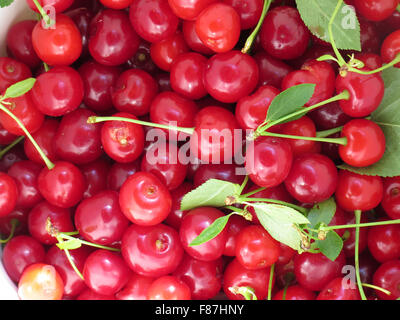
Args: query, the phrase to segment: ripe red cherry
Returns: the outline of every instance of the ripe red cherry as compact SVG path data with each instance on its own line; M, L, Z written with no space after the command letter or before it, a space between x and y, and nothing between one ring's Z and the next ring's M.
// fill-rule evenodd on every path
M147 297L148 300L191 300L191 292L189 287L185 283L174 276L164 276L155 280L150 286L148 290Z
M340 277L334 279L326 285L324 289L318 294L316 300L361 300L360 294L358 289L355 283L350 280Z
M140 69L150 74L153 74L158 71L158 67L155 65L150 56L150 51L151 43L148 42L142 39L141 39L138 50L137 50L135 55L129 59L125 65L126 67L136 69Z
M305 154L295 158L289 174L284 182L287 190L296 200L305 203L318 203L326 200L334 194L338 183L338 175L336 167L333 161L329 158L320 154L315 153L313 154Z
M82 50L82 38L79 30L72 19L65 15L61 14L57 14L55 18L56 23L54 28L44 28L42 21L38 22L32 32L32 41L35 51L41 60L52 66L69 65L76 61L80 57Z
M306 115L313 120L317 130L326 130L336 128L344 125L353 118L344 113L340 106L338 102L334 102L315 110L314 110Z
M400 52L400 31L396 30L385 38L384 42L382 43L381 50L381 54L382 60L384 63L388 63L394 59ZM399 63L394 66L398 68L400 67L400 63Z
M93 196L102 191L107 189L107 176L111 165L105 158L100 158L96 160L87 164L82 165L79 167L81 171L85 178L86 184L86 188L83 195L83 198L86 199Z
M71 163L63 161L57 161L53 169L43 168L38 178L38 183L39 191L47 201L56 206L63 208L69 208L74 206L82 199L85 188L85 178L79 169Z
M176 230L163 224L159 224L152 226L141 226L133 224L124 232L121 243L121 252L126 262L133 271L141 275L149 277L160 277L174 272L180 263L183 257L184 251L179 239L179 235Z
M54 8L54 9L57 13L62 12L69 8L73 3L75 1L71 0L38 0L39 4L43 7L50 6ZM38 12L38 10L33 0L26 0L30 8L35 11Z
M381 21L386 19L391 16L396 9L398 2L397 0L384 0L386 1L378 0L355 0L354 3L357 12L367 19L371 21Z
M148 113L150 108L151 103L158 91L157 83L151 75L145 71L138 69L130 69L123 72L118 78L111 89L112 101L115 108L122 112L127 112L137 116L142 116Z
M259 137L253 142L249 146L246 151L246 171L253 182L260 187L266 187L268 188L276 186L282 183L287 177L292 166L293 158L291 147L284 139L269 137Z
M175 15L184 20L195 20L201 12L204 9L210 4L217 1L215 0L188 0L190 1L184 0L168 0L168 3Z
M221 53L230 51L234 48L238 41L240 36L240 16L233 7L224 3L217 2L209 5L197 16L195 29L198 36L204 44L215 52Z
M185 41L190 48L195 52L200 53L206 55L210 55L214 54L214 51L212 50L203 43L198 36L195 29L196 27L196 21L192 21L184 20L182 23L182 31Z
M385 136L381 128L375 122L365 119L355 119L347 123L342 130L342 137L346 137L348 142L345 146L341 145L339 147L339 153L342 160L348 164L355 167L365 167L373 164L379 161L382 157L385 151L386 144L385 140Z
M142 276L137 274L133 273L131 277L128 281L124 288L118 292L115 296L118 300L147 300L147 293L150 286L155 279L151 277Z
M255 294L258 300L262 300L266 299L268 293L268 289L270 285L270 267L265 268L257 270L249 270L244 267L239 263L237 259L235 259L229 263L225 269L223 279L223 290L227 297L231 300L244 300L245 298L240 294L234 294L231 290L240 287L250 287L255 290ZM273 278L272 288L275 281L275 276Z
M370 228L368 232L368 248L370 252L376 261L382 263L400 258L400 225L386 225L384 226L374 226Z
M129 224L129 221L122 212L119 205L118 193L115 191L102 191L91 197L80 202L75 212L74 221L77 229L82 237L88 241L102 245L111 245L121 239L123 233Z
M394 177L390 178L383 178L383 198L381 204L387 215L392 219L400 219L400 177Z
M278 260L280 253L280 248L279 243L273 238L270 235L262 226L256 225L252 226L249 226L241 230L236 237L236 244L235 255L238 261L247 269L256 270L265 268L270 266Z
M367 116L377 109L383 99L384 93L384 83L381 76L378 73L367 75L360 74L352 72L347 72L346 76L338 75L336 82L336 91L339 93L346 90L350 93L350 98L347 100L340 100L339 103L343 111L349 116L358 118Z
M392 260L381 264L374 274L373 279L373 283L374 285L387 290L392 294L387 295L387 294L378 290L375 290L375 294L377 295L379 299L386 300L397 300L400 296L400 260L396 259L397 260Z
M272 299L275 300L315 300L316 296L315 292L314 292L303 287L299 285L293 285L286 288L287 289L282 289L275 294Z
M164 223L178 230L180 227L182 219L187 213L189 211L181 211L181 202L183 197L194 188L190 182L183 182L180 186L175 189L171 191L172 203L172 207L170 213L164 221Z
M5 57L0 57L0 92L1 94L11 85L20 81L28 78L32 75L31 71L28 66L21 62L11 58Z
M260 32L260 37L261 45L268 54L278 59L285 60L298 58L305 52L309 43L310 35L309 31L302 21L299 13L296 8L285 6L279 6L269 11L265 18L263 25Z
M14 236L26 234L28 233L27 223L29 211L29 209L16 209L11 212L11 213L4 217L0 217L0 232L4 235L10 235L12 231L13 229L14 231ZM14 222L13 221L14 219L18 220L18 222L17 226L14 226Z
M348 211L360 210L365 211L373 209L381 202L383 195L383 186L382 179L377 176L371 176L361 175L345 170L339 170L339 177L336 192L335 194L338 205L345 210Z
M149 226L158 224L164 220L168 215L171 209L172 201L170 193L166 186L155 176L148 172L137 172L126 180L120 189L119 198L120 207L122 211L131 222L143 226Z
M57 271L54 266L42 263L34 263L25 268L18 283L18 295L21 300L62 300L64 284L60 275Z
M11 176L5 173L0 172L0 217L4 217L11 213L14 209L17 203L18 195L18 190L16 181Z
M205 68L204 79L204 84L207 91L212 97L219 101L226 103L231 103L236 102L240 99L247 96L256 88L258 81L259 73L257 64L251 56L235 50L217 54L210 58Z
M124 9L129 7L133 1L134 0L100 0L101 3L105 6L109 8L119 10Z
M262 11L263 5L263 1L261 0L244 1L238 0L223 0L223 2L227 4L232 6L238 13L240 17L240 24L242 30L246 30L252 28L256 26L260 18Z
M165 39L173 35L176 31L178 27L179 19L173 12L167 1L163 0L138 0L133 2L130 8L130 21L135 30L140 37L149 42L157 42Z
M129 176L132 175L140 170L140 161L136 159L136 161L128 163L120 163L116 162L113 164L108 172L107 179L107 189L118 191Z
M130 23L129 18L127 13L117 10L108 9L100 11L91 22L89 32L89 50L92 57L98 62L104 65L111 66L116 66L124 63L135 54L139 46L140 40Z
M190 211L190 212L186 214L182 220L181 226L179 230L180 238L185 251L194 258L204 261L211 261L217 259L222 256L225 246L227 235L226 228L214 238L207 242L196 246L190 246L190 244L202 231L208 227L217 219L223 216L223 213L217 209L209 207L200 207Z
M245 228L250 225L250 222L246 220L242 217L238 215L234 215L230 217L226 226L227 234L227 238L224 251L223 254L224 256L233 257L235 256L236 248L237 236L241 230Z

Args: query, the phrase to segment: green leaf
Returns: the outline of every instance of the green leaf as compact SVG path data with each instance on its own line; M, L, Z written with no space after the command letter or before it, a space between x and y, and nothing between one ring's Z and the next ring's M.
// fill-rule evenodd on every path
M400 114L399 110L400 102L400 69L396 68L390 68L382 71L382 76L385 83L385 94L382 102L378 109L371 114L371 120L377 123L383 131L386 139L386 150L381 160L371 166L359 168L348 166L350 165L344 164L337 167L364 175L387 177L400 176Z
M60 242L56 244L59 249L63 250L68 249L66 250L71 250L76 249L81 247L82 245L81 241L78 239L71 239L69 240Z
M0 0L0 8L4 8L9 6L15 1L13 0Z
M208 227L201 232L189 245L190 246L195 246L200 245L207 242L211 240L220 234L224 229L228 221L230 216L235 213L231 213L231 214L218 218Z
M183 211L190 210L197 207L207 206L212 207L221 207L226 205L225 200L230 196L236 196L241 185L236 184L226 181L215 179L210 179L204 183L197 188L191 191L184 196L181 202L181 210Z
M307 27L308 27L312 34L324 41L330 43L330 39L328 31L329 22L333 14L338 2L337 0L296 0L297 7L301 17ZM354 8L343 3L332 25L332 31L336 46L340 49L361 51L360 29L360 25Z
M32 89L37 79L33 78L28 78L26 79L21 81L14 84L7 88L3 98L5 99L10 98L15 98L23 95Z
M309 101L313 94L315 89L316 84L301 84L292 87L282 92L273 99L267 113L266 120L268 122L279 120L283 117L291 114L302 109L305 104ZM284 122L292 121L302 117L304 115L299 115L301 116L294 117Z
M262 225L274 239L298 251L301 250L302 235L298 229L298 224L309 224L309 220L299 212L291 208L282 205L262 203L255 203L253 206L259 220Z
M307 216L307 217L310 222L310 228L317 228L319 224L323 223L327 226L331 221L336 211L336 204L333 198L331 198L323 202L317 204L312 208Z
M333 261L337 258L342 250L343 246L343 241L341 237L335 232L333 231L329 231L326 236L326 240L317 240L317 245L319 248L322 254L323 254L328 258Z

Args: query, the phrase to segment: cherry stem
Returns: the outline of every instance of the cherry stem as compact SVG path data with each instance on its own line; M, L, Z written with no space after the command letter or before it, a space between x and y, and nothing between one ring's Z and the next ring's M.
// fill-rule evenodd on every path
M264 0L263 9L259 20L255 28L248 38L247 38L244 46L241 52L246 54L250 51L254 41L258 34L264 21L266 15L269 9L272 2L272 0Z
M272 286L274 274L275 268L275 264L272 264L270 268L270 273L268 289L267 300L271 300L272 298Z
M19 143L26 137L23 136L19 136L21 137L16 138L13 142L8 145L3 149L0 152L0 159L9 151L15 146Z
M33 1L39 12L46 24L47 28L48 28L55 24L55 21L50 18L38 1L39 0L33 0Z
M399 4L396 9L399 13L400 11L400 4Z
M236 295L238 294L242 295L245 299L246 300L258 300L254 289L250 287L246 286L247 287L228 287L229 291Z
M396 220L380 221L376 222L364 223L360 223L344 225L328 226L321 227L321 229L319 230L327 231L339 229L345 229L363 227L369 227L386 225L399 224L400 224L400 219L398 219Z
M275 204L277 204L289 207L298 211L305 215L308 211L307 209L297 205L279 200L274 199L260 198L246 198L240 197L237 200L238 203L245 204L252 206L252 204L248 202L265 202Z
M10 224L11 222L11 230L9 236L5 239L0 239L0 244L4 244L8 242L14 237L15 231L20 222L18 221L20 220L13 218L15 219L11 219Z
M341 132L343 128L343 126L339 126L341 127L338 127L326 130L320 131L319 130L316 134L316 137L321 138L325 138L337 133Z
M241 185L239 189L239 194L241 194L246 186L249 180L249 176L247 175L246 175L244 180Z
M338 0L338 2L328 24L328 32L331 45L334 52L337 58L338 63L340 67L347 64L343 57L340 53L336 45L333 34L333 30L332 29L333 23L343 3L343 0Z
M96 248L103 249L111 251L120 252L120 249L106 246L93 243L77 238L70 236L62 232L59 232L58 234L60 238L60 239L67 240L79 240L80 243L84 245L91 246Z
M174 130L185 133L191 135L194 133L194 128L186 128L166 125L154 123L133 119L126 118L122 117L102 117L92 116L88 118L87 123L93 124L102 122L111 121L120 121L132 123L145 126L169 130Z
M266 136L284 138L298 140L302 140L313 141L331 143L342 145L344 146L347 145L347 139L346 137L338 138L328 138L312 137L300 136L281 134L269 132L264 132L260 135L262 136Z
M68 249L63 249L64 252L71 266L78 276L83 280L84 280L84 278L81 272L80 272L72 258L70 253ZM62 244L64 242L62 238L60 236L56 236L58 243Z
M348 67L348 71L361 74L364 75L368 75L380 72L393 66L400 62L400 53L396 55L396 56L390 63L386 64L381 67L371 71L363 71L353 67Z
M243 195L241 195L241 197L246 198L247 198L253 195L266 189L268 188L263 187L261 188L259 188Z
M385 289L378 286L372 285L373 284L362 283L363 288L364 287L371 288L375 290L380 291L388 295L391 295L391 292Z
M366 296L363 289L360 273L359 256L359 244L360 228L361 227L357 226L355 232L355 257L354 255L355 260L355 264L357 284L362 300L367 300ZM355 213L354 211L355 216L356 224L360 225L362 211L360 210L355 210Z
M0 104L0 110L4 111L4 112L12 118L18 125L29 139L42 158L46 165L49 170L53 169L55 165L54 165L42 150L40 147L29 132L21 121L7 108L2 104Z
M48 72L50 69L47 63L43 62L43 66L45 70L45 72Z

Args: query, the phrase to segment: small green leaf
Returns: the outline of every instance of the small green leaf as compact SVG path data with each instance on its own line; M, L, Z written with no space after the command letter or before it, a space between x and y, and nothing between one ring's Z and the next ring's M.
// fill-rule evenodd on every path
M305 104L309 101L313 94L316 86L315 84L300 84L287 89L276 96L271 103L268 109L266 120L268 122L276 121L282 118L302 109ZM301 116L294 117L284 122L292 121L298 119L304 115L299 115Z
M190 210L197 207L207 206L214 207L221 207L226 205L226 201L227 197L232 196L237 196L238 190L240 189L240 185L236 184L226 181L215 179L210 179L204 183L197 188L191 191L184 196L181 202L181 210L183 211Z
M13 0L0 0L0 8L4 8L9 6L15 1Z
M307 216L307 217L310 222L310 228L314 228L318 227L318 224L323 223L328 226L336 212L336 204L334 199L332 198L331 198L323 202L317 204L312 208Z
M335 232L333 231L329 231L326 236L326 240L317 240L317 245L321 252L323 254L328 258L333 261L337 258L342 250L343 246L343 241L341 237Z
M24 80L23 80L14 84L9 87L8 88L5 93L3 98L5 99L10 98L14 98L19 97L23 95L32 89L37 79L33 78L29 78Z
M59 249L63 250L68 249L66 250L71 250L76 249L81 247L82 245L81 241L78 239L71 239L69 240L60 242L56 244Z
M253 204L257 217L262 225L274 239L298 251L301 250L302 235L298 229L298 224L309 224L309 220L299 212L291 208L282 205L262 203Z
M201 232L189 245L190 246L197 246L207 242L211 240L220 234L224 229L228 221L230 216L235 213L231 213L231 214L218 218L208 227Z

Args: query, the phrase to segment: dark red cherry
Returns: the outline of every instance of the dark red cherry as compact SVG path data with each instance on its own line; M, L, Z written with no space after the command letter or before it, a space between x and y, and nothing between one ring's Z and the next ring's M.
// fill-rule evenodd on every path
M234 257L236 254L236 250L237 236L243 228L249 227L251 223L242 217L238 215L234 215L230 217L226 226L227 234L227 238L224 251L223 254L225 256Z
M128 177L139 171L140 171L140 159L129 163L119 163L117 162L113 163L107 174L107 188L111 190L119 191L119 190Z
M178 230L179 230L183 217L186 215L188 211L181 211L181 202L183 197L188 193L193 190L193 185L188 182L183 182L180 186L171 191L172 203L172 207L170 213L164 221L164 223Z
M322 107L318 108L307 114L307 116L311 118L314 122L316 129L321 131L336 128L344 125L353 118L344 113L340 106L338 102L333 102Z
M168 0L168 3L175 15L184 20L196 20L196 19L203 9L204 9L210 4L217 1L215 0L188 0L190 1L184 0Z
M354 257L355 253L355 249L356 241L355 242L356 234L356 228L350 228L348 229L344 229L345 231L342 237L343 241L343 250L347 258L348 257ZM358 245L359 247L359 253L363 253L367 250L368 227L360 228ZM344 212L345 224L355 224L355 216L353 212ZM360 221L362 223L367 223L368 220L365 214L362 214Z
M86 199L91 197L102 191L107 189L107 178L108 172L111 166L109 162L102 158L96 160L87 164L81 165L80 169L85 178L86 184L86 188L83 195L83 198Z
M223 2L227 4L232 6L238 13L240 17L240 21L241 29L244 30L252 28L256 26L260 18L262 12L263 6L263 0L240 1L242 0L223 0Z
M368 233L368 248L370 252L376 261L382 263L400 258L400 225L386 225L384 226L378 226L370 227Z
M371 21L380 21L384 20L390 16L395 11L398 4L398 0L388 0L384 1L374 0L355 0L354 3L357 12L367 19Z
M195 188L201 185L210 179L217 179L227 181L238 184L242 183L244 178L239 171L240 167L234 164L224 163L219 164L202 164L195 173L193 179L194 186Z
M87 300L91 301L96 300L116 300L115 295L105 295L99 294L95 292L89 288L85 288L76 298L76 300Z
M400 219L400 177L393 177L389 178L383 178L383 198L381 204L387 215L392 219Z
M19 209L17 208L10 213L6 216L4 217L0 217L0 233L4 235L10 235L13 229L14 229L14 234L15 236L19 235L28 234L28 229L27 224L29 209ZM14 222L13 221L14 219L19 221L15 227L13 226Z
M115 296L116 296L117 300L147 300L147 293L150 286L155 279L152 277L148 277L133 273L124 288L118 292Z
M200 39L197 34L195 29L196 27L196 21L192 21L184 20L182 23L182 31L185 41L190 48L195 52L200 53L206 55L210 55L214 54L214 51L205 45Z
M151 75L152 75L159 70L152 60L150 55L150 51L151 43L148 42L142 39L141 39L138 50L137 49L136 54L127 61L126 66L131 69L139 69L145 71Z
M23 63L12 58L4 57L0 57L0 93L3 93L7 88L13 84L28 78L32 76L31 71L27 65Z
M379 299L384 300L397 300L400 296L400 260L396 259L397 260L392 260L381 264L374 274L373 279L373 285L374 285L387 290L392 294L389 295L379 290L375 290L375 294L377 295Z
M11 133L4 128L0 122L0 145L3 146L10 144L18 138L18 136Z
M16 179L6 173L0 172L0 217L4 217L8 215L15 209L19 196L19 192Z

